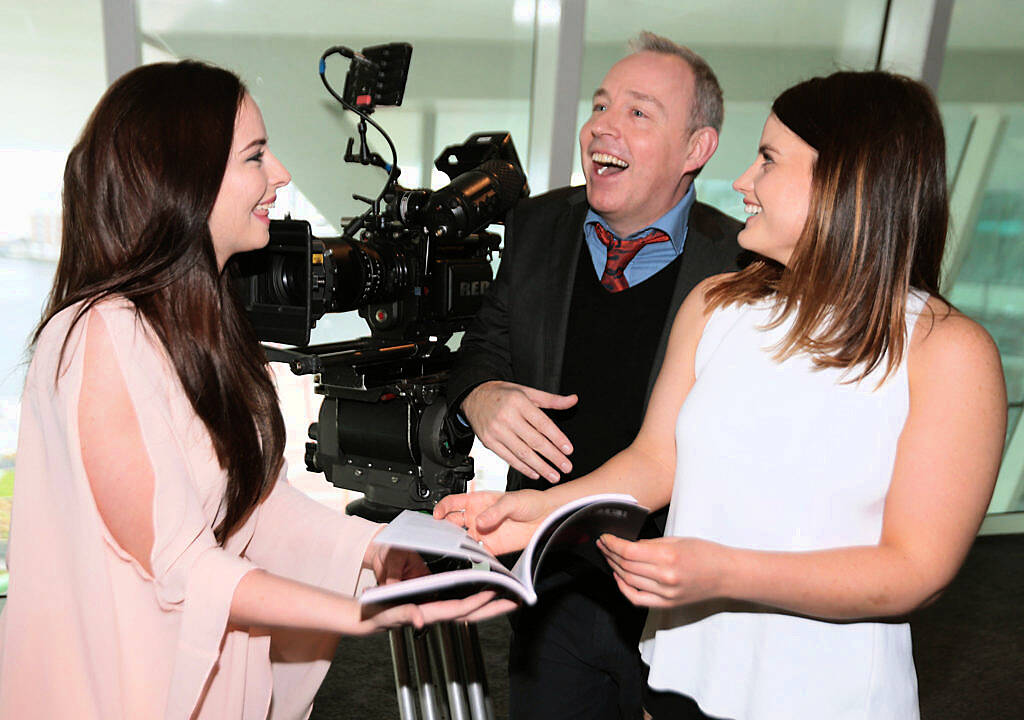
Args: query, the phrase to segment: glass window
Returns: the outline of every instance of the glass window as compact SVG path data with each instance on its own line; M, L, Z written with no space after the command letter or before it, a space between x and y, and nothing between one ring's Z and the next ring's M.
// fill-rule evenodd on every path
M4 109L0 116L0 259L0 315L4 320L0 356L0 594L6 593L6 548L9 528L20 399L28 359L27 342L38 321L49 290L60 245L60 203L63 169L66 156L105 86L102 20L100 0L56 0L46 3L5 3L0 32L0 59L4 68L2 87Z
M275 150L291 171L296 185L331 224L366 208L351 197L352 193L370 195L386 179L382 170L342 162L347 140L356 135L356 116L343 111L326 93L317 74L317 62L324 49L340 43L356 50L375 44L404 41L414 45L410 70L402 107L378 109L372 117L389 132L397 148L403 186L418 187L430 184L433 159L444 146L462 141L472 131L506 129L512 131L522 157L527 156L527 118L532 62L532 25L514 21L513 2L435 1L410 3L307 2L283 12L279 3L259 0L242 3L225 0L193 0L186 2L139 0L144 61L167 57L194 57L220 64L241 74L261 106ZM335 55L327 61L327 78L340 93L349 62ZM386 144L372 128L368 135L371 148L391 160Z
M1024 180L1020 170L1024 161L1024 84L1017 69L1024 66L1024 15L1010 11L1006 2L989 1L958 2L954 5L938 96L948 131L953 185L953 224L952 247L960 250L960 265L947 277L946 292L960 309L983 324L992 335L1001 351L1010 405L1006 454L990 512L1024 511L1024 429L1020 424L1024 385Z

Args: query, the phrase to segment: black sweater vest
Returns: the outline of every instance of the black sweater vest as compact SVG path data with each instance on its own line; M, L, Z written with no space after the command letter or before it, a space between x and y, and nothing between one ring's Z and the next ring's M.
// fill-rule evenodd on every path
M580 399L572 409L549 414L572 442L574 451L570 457L574 468L562 481L569 480L591 472L633 441L641 425L655 357L664 328L672 319L667 317L678 273L681 256L654 275L635 286L616 293L605 291L596 275L588 248L583 242L576 273L567 329L560 390L562 394L576 393ZM531 486L541 488L550 485L544 480L529 482Z

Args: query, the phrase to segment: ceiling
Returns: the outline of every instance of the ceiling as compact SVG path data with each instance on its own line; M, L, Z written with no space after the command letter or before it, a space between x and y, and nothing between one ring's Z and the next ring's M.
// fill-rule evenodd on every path
M145 33L171 32L291 35L335 33L340 37L461 38L504 40L527 40L532 36L533 0L293 0L286 9L279 0L138 0L140 23ZM758 46L784 45L837 46L852 32L877 32L886 3L882 0L697 0L587 0L587 42L619 42L642 26L697 46L748 44ZM955 3L949 42L955 48L1017 49L1024 47L1024 2L1020 0L960 0ZM551 0L540 0L542 21L553 12Z

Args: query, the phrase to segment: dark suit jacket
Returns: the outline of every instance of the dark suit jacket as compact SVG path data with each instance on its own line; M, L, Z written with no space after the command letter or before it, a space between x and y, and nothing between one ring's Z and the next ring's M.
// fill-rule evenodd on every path
M448 397L455 408L470 390L487 380L505 380L552 392L559 392L569 310L579 257L584 239L583 224L589 208L584 187L562 188L518 203L506 223L503 257L496 277L477 315L465 333L448 384ZM711 275L736 269L741 250L735 238L742 224L709 206L696 202L690 212L682 260L647 389L648 398L663 359L676 311L696 284ZM508 487L513 490L521 486L519 473L510 469Z

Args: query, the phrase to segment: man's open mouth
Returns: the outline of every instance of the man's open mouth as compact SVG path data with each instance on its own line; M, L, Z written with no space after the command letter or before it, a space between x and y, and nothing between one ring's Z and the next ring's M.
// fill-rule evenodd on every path
M606 153L595 152L590 156L595 166L597 175L604 176L615 174L628 168L629 164L620 158Z

